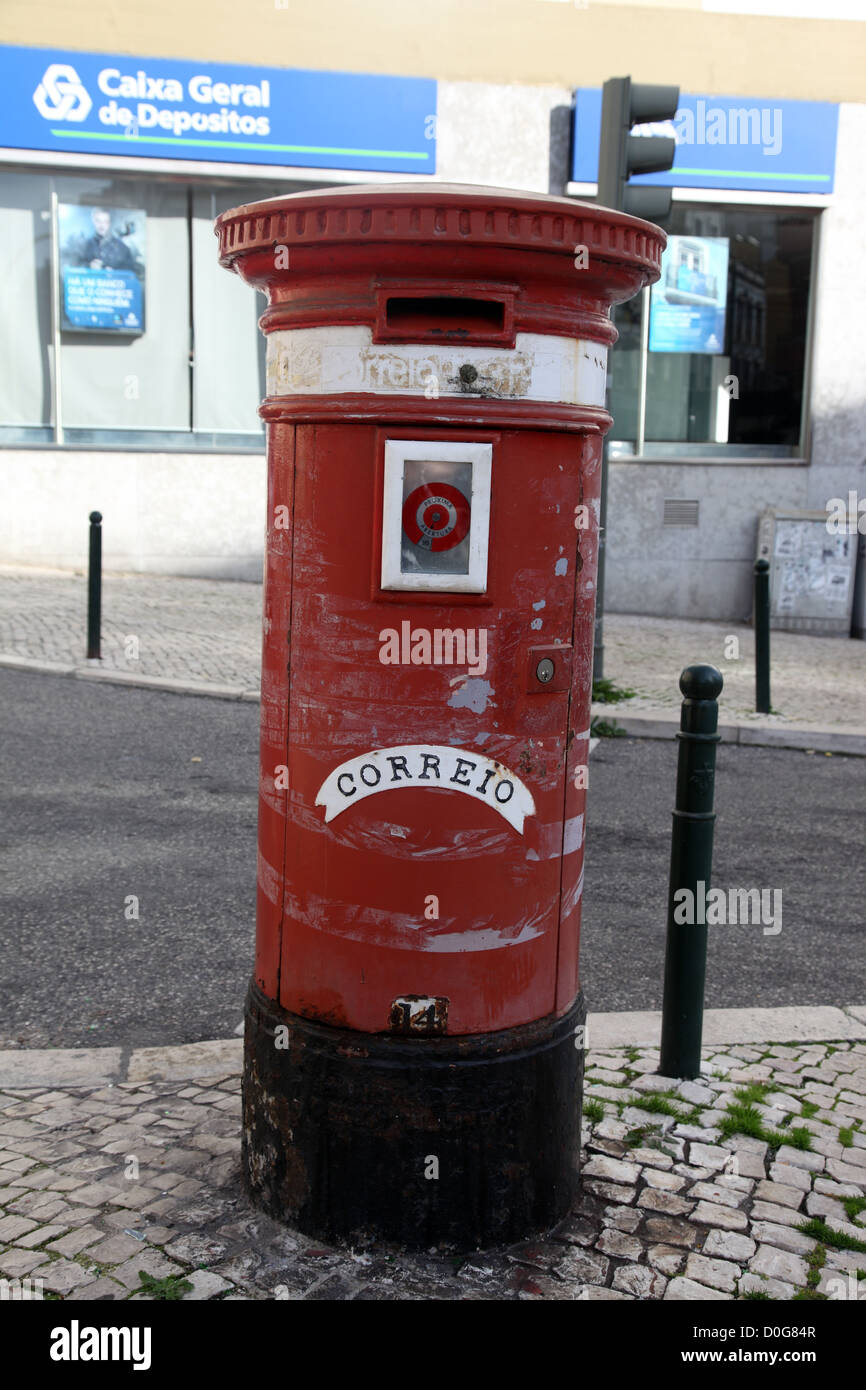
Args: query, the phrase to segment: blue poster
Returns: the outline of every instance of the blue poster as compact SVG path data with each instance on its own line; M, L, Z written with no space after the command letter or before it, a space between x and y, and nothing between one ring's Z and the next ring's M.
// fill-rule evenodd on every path
M435 80L193 61L0 45L0 147L146 159L173 159L267 166L290 166L435 174L437 84Z
M670 235L662 258L660 279L651 287L649 351L719 354L724 352L729 250L728 239Z
M93 331L137 335L145 330L144 294L146 214L139 210L60 204L58 210L61 287L61 326L64 331Z

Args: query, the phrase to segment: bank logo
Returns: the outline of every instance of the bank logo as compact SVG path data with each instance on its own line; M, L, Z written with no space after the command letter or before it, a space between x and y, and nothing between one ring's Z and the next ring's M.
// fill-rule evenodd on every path
M66 64L50 64L33 95L34 104L45 120L66 120L78 122L85 120L92 107L92 101L74 68Z

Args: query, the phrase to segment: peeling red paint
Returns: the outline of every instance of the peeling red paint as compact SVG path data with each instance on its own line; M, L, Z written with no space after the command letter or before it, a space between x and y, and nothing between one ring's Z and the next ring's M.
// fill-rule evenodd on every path
M508 357L525 334L577 339L596 382L614 334L609 309L656 276L664 236L655 229L604 209L493 190L395 188L308 193L225 214L217 223L224 263L269 293L265 332L363 325L380 344L364 361L387 363L391 386L405 356L381 306L422 280L432 306L437 283L479 302L491 284L508 286L508 330L488 355L495 387L429 397L407 369L405 395L385 394L371 376L366 390L316 396L314 374L289 377L279 353L267 402L269 479L264 621L259 839L260 863L256 979L267 997L305 1018L373 1034L389 1030L393 1006L407 991L447 1003L447 1034L471 1035L512 1028L567 1011L576 995L586 791L573 785L589 725L601 440L610 420L598 402L505 398L527 388L530 359ZM487 587L484 593L383 592L379 586L385 440L491 444L492 470ZM519 834L495 809L444 785L396 785L348 806L326 824L316 795L333 769L368 752L422 744L455 748L499 763L525 781L535 807ZM381 664L379 633L406 621L414 628L485 629L487 658L482 690L453 667ZM533 676L540 654L552 652L558 664L547 689ZM289 269L276 269L273 253L272 225L289 249ZM590 269L574 271L573 245L590 247ZM587 506L590 525L575 530L577 505ZM287 767L287 787L274 785L279 765ZM279 507L287 509L288 525L274 524ZM459 370L460 347L448 346Z

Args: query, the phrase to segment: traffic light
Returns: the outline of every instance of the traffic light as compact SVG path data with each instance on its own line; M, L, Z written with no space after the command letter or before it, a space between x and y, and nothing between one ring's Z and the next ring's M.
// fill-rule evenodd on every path
M597 203L657 222L669 215L672 197L670 189L654 186L627 186L631 175L665 171L672 167L676 150L674 137L631 135L633 125L669 120L675 117L679 101L679 88L675 86L639 83L633 83L630 77L610 79L604 83L603 91L598 180Z

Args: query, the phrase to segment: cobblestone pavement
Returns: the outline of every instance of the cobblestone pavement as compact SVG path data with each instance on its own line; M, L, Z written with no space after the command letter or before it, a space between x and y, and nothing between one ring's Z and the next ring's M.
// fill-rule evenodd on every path
M620 687L635 690L634 698L609 707L611 716L641 711L667 710L672 713L680 707L679 674L685 666L698 662L713 664L723 673L724 687L719 703L720 721L748 719L758 724L788 721L804 725L866 726L866 641L771 631L771 704L775 715L768 718L755 715L755 656L754 629L744 624L690 621L617 614L604 617L605 675ZM736 638L739 659L729 659L726 654L736 649L729 639Z
M866 1042L727 1047L708 1051L699 1082L679 1082L657 1076L658 1053L643 1047L589 1052L582 1191L573 1214L550 1235L505 1249L461 1256L439 1252L411 1256L379 1245L342 1251L308 1239L253 1211L240 1187L239 1076L69 1087L0 1088L0 1271L9 1297L35 1293L66 1300L151 1298L139 1278L189 1282L188 1299L393 1300L619 1300L846 1299L866 1296Z
M259 690L262 592L260 584L104 573L102 601L102 667L130 675L201 682ZM0 653L50 663L84 667L86 652L87 585L85 575L0 568Z
M675 713L681 701L677 682L683 667L697 660L717 665L726 679L720 703L720 719L746 719L760 725L789 722L818 726L866 728L866 642L777 632L771 635L773 715L768 718L754 715L754 633L749 626L611 614L605 618L605 674L621 687L635 689L635 698L608 708L607 717L655 711ZM259 690L262 587L254 583L106 573L103 586L102 669L130 676L212 684L247 691ZM0 567L0 655L72 667L85 666L87 594L84 574ZM739 642L739 660L727 659L731 636Z

